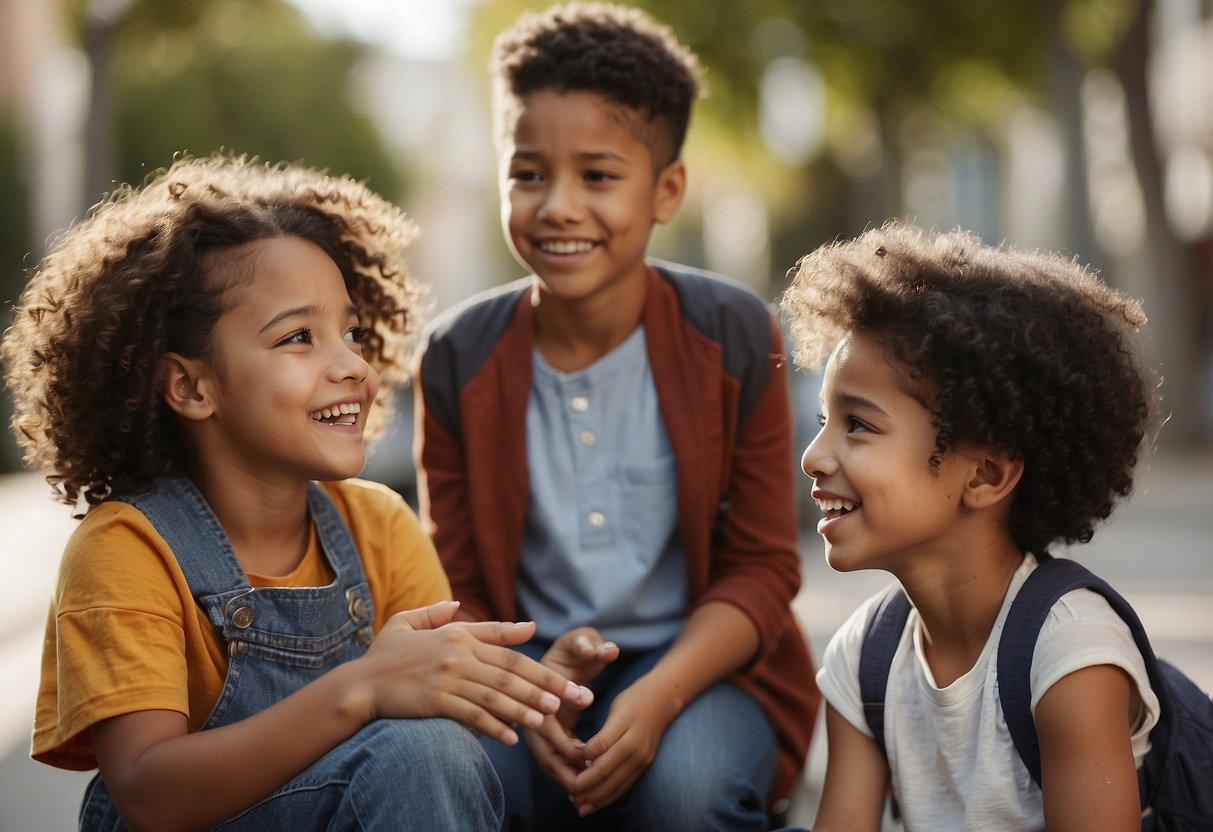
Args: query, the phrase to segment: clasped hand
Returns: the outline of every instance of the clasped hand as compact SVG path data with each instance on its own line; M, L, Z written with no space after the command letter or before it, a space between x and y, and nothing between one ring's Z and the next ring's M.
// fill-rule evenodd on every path
M539 727L529 727L526 733L528 744L541 769L565 790L578 813L584 816L613 803L625 794L652 763L665 730L677 714L668 698L648 689L645 677L641 677L613 700L606 722L595 736L584 742L573 733L578 709L563 707L554 715L547 717ZM593 628L583 627L562 634L540 660L543 665L581 685L589 683L608 664L619 657L619 648Z

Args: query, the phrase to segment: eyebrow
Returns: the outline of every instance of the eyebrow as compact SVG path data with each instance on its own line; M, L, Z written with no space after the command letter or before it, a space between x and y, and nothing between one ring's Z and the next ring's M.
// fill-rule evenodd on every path
M313 304L289 308L278 313L259 330L259 334L264 333L284 321L311 316L319 313L319 307ZM359 318L359 308L351 302L346 308L347 316Z
M628 160L619 154L609 151L587 151L576 153L577 158L587 161L614 161L627 164ZM531 161L541 157L540 151L522 150L517 150L511 155L511 160Z
M853 410L865 410L874 412L887 417L889 414L871 400L865 397L854 394L842 394L840 397L844 404Z

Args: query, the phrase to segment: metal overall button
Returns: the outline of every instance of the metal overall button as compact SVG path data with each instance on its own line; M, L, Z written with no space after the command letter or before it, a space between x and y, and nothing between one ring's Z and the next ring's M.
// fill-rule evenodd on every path
M236 609L231 616L231 622L237 628L242 630L248 628L252 625L254 617L252 609L246 606L243 606Z
M235 657L247 653L249 646L247 642L237 641L232 641L228 643L228 652L230 657Z
M251 594L254 590L250 589L228 600L224 607L224 613L235 627L242 630L247 629L252 625L254 618L253 610L249 606L245 605L239 606L235 610L228 614L229 609L238 601Z
M364 599L355 593L353 588L346 590L346 595L348 603L348 611L352 620L356 622L365 620L367 616L367 608Z
M356 640L361 644L365 645L369 645L373 639L372 628L368 625L363 627L356 631L355 636Z

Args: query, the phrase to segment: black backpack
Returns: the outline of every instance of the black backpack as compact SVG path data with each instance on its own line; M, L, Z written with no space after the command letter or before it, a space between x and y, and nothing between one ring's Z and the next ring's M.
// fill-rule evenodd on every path
M1160 720L1151 732L1151 746L1138 773L1143 832L1208 832L1213 829L1213 700L1177 668L1156 658L1140 621L1128 603L1104 581L1075 561L1044 555L1012 603L999 642L997 669L1000 702L1017 752L1039 787L1040 781L1040 752L1031 711L1030 670L1037 637L1050 609L1061 596L1076 588L1088 588L1101 594L1128 625L1145 662L1151 686L1160 701ZM896 584L885 595L868 624L861 650L859 673L860 688L866 719L879 749L885 753L883 708L889 670L910 610L909 599Z

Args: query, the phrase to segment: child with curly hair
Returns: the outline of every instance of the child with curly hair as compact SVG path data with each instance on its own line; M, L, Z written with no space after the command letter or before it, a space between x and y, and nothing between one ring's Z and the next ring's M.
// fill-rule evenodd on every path
M364 466L364 443L382 423L388 387L403 381L418 292L402 260L414 228L400 211L359 183L305 168L218 155L180 160L139 188L122 187L62 236L33 274L1 348L16 406L13 426L31 467L44 471L62 501L88 510L66 546L47 627L32 747L34 759L69 769L99 768L81 807L81 829L497 829L502 811L500 785L471 728L508 744L519 741L512 726L537 726L562 703L586 704L590 693L509 649L532 636L530 623L449 624L457 607L432 545L400 497L382 486L352 479Z
M828 765L815 831L878 830L889 785L907 829L1127 830L1140 828L1136 769L1143 759L1160 707L1129 629L1102 596L1086 588L1067 593L1050 609L1035 649L1030 681L1043 778L1038 789L1010 739L995 684L997 644L1012 601L1052 544L1084 542L1132 486L1133 470L1155 420L1154 382L1136 353L1133 332L1146 323L1141 307L1069 259L989 247L963 231L933 236L897 222L803 257L782 302L793 317L798 362L817 369L828 355L823 382L821 430L803 454L803 470L812 480L828 562L836 570L884 569L897 578L913 606L888 670L882 737L869 730L859 679L861 646L884 593L863 604L831 639L817 681L827 703Z
M781 329L762 298L736 283L692 268L645 259L651 229L675 218L687 184L681 147L700 87L698 62L668 29L633 7L575 3L525 15L498 36L490 63L503 224L507 242L530 276L481 294L436 320L426 335L418 381L418 480L421 510L465 614L474 618L534 618L539 631L525 651L596 691L595 707L547 720L542 729L524 732L525 745L488 748L505 788L509 829L765 830L769 807L788 795L804 760L818 700L811 658L790 606L800 581L790 410Z

